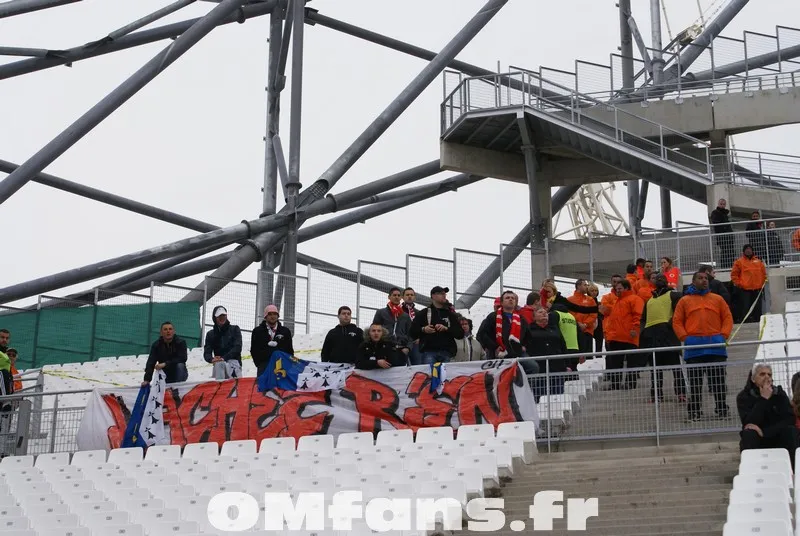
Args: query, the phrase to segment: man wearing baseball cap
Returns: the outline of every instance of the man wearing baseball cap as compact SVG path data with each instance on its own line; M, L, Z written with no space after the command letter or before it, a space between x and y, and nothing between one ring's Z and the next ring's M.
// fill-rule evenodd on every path
M214 365L213 377L218 379L241 378L241 360L242 340L240 326L229 324L226 307L217 305L213 310L212 315L214 322L214 326L206 335L204 349L204 360Z
M269 362L274 351L278 350L294 356L291 330L279 323L279 309L274 305L268 305L264 311L264 321L252 331L250 352L257 369L257 376L261 376Z
M457 352L456 340L463 339L464 335L459 318L447 300L448 287L434 286L430 293L432 305L415 315L410 334L413 340L419 339L419 343L422 360L422 364L430 364L438 362L448 362Z

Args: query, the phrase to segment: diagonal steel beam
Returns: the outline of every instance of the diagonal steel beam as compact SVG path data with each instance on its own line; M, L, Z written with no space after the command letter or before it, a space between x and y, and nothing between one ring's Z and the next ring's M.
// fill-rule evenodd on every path
M200 232L206 232L220 228L217 226L163 209L142 203L58 177L44 173L38 173L30 180L37 183L100 202L162 221ZM17 169L19 165L0 159L0 172L11 173Z
M173 43L157 55L44 147L3 180L0 184L0 205L27 183L32 177L39 173L151 81L173 63L210 32L228 16L241 7L246 0L224 0L203 17Z
M0 18L4 18L13 16L65 5L82 1L80 0L11 0L6 2L0 3Z
M0 65L0 80L37 71L64 65L72 65L74 62L167 39L175 39L184 33L203 17L196 18L130 34L116 40L110 41L101 40L64 50L50 50L47 58L33 58ZM219 25L244 22L248 19L271 13L273 9L282 0L266 0L266 1L246 6L227 16Z

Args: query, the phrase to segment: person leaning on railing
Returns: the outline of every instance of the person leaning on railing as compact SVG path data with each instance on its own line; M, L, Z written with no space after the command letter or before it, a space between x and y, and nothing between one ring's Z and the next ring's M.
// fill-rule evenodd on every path
M702 394L703 376L707 374L709 388L715 400L717 418L727 418L729 410L726 400L726 370L723 364L727 359L727 352L724 344L730 336L733 328L733 318L729 308L722 297L709 291L707 273L698 271L693 275L692 282L676 305L672 323L676 336L686 347L684 351L684 359L688 365L706 364L706 366L688 366L689 394L688 415L689 421L699 421L702 417ZM721 347L705 348L691 348L695 346L712 345L720 343Z
M142 386L151 382L155 370L163 370L166 377L166 383L177 383L186 381L188 377L188 371L186 365L188 354L186 342L175 334L174 324L168 321L161 324L160 337L151 346L150 353L146 365Z

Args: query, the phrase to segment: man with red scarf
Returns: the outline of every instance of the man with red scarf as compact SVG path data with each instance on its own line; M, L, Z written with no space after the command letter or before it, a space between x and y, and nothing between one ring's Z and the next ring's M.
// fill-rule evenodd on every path
M498 358L517 358L526 356L526 349L531 343L529 326L525 319L520 315L517 309L517 295L511 291L505 291L500 298L500 307L486 317L479 328L477 335L478 340L486 351L487 359Z
M387 329L390 339L394 344L396 349L401 350L406 357L408 355L411 344L409 334L412 323L411 317L405 312L401 304L402 292L399 288L395 287L390 289L388 297L389 301L386 307L376 311L372 324L380 325Z

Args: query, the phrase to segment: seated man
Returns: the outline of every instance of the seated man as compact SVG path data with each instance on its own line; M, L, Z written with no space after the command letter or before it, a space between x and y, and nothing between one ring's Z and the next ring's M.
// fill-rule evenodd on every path
M387 369L396 366L403 366L407 364L407 358L401 351L397 349L395 343L391 340L388 330L379 323L373 322L366 334L365 333L364 341L359 347L357 354L355 366L359 369L368 370L379 368Z
M737 406L743 428L740 434L740 450L766 448L784 448L788 450L793 468L795 459L795 451L797 447L797 438L794 415L789 398L781 386L773 385L771 366L763 362L757 362L749 374L745 388L737 395Z

